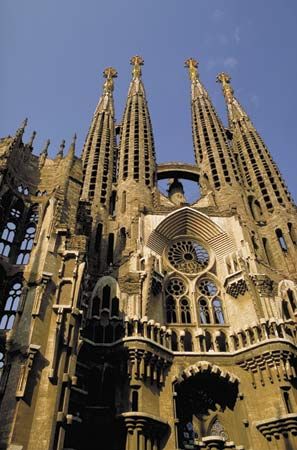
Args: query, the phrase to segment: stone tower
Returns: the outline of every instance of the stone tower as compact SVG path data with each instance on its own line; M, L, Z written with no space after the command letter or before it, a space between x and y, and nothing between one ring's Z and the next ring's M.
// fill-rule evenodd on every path
M116 125L113 94L116 69L105 68L103 90L93 116L81 157L75 157L75 135L65 156L63 140L54 159L48 158L49 140L38 156L33 154L34 132L28 143L23 142L26 120L14 135L0 139L0 450L224 450L292 450L297 447L297 318L296 210L282 178L265 145L246 112L235 97L228 74L219 74L227 106L229 125L225 128L198 76L197 63L192 57L186 61L191 85L192 130L196 164L178 163L156 164L153 133L142 75L143 58L136 56L131 59L132 75L122 122ZM183 179L200 185L201 195L193 204L188 204L183 187ZM168 196L158 189L158 180L169 179Z

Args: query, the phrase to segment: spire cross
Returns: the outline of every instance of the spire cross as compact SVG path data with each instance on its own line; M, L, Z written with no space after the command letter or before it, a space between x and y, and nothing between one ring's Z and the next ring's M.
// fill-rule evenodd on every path
M197 67L198 69L198 64L197 60L193 59L194 58L190 58L186 60L184 66L188 68L189 74L189 76L192 82L194 82L198 80L198 74Z
M141 67L144 63L144 61L142 57L137 55L133 57L132 57L130 61L130 64L133 65L132 74L133 79L142 77L141 76Z
M110 93L113 91L114 87L113 78L116 78L117 76L117 71L112 67L108 67L103 71L103 75L106 80L104 83L103 88L104 93Z
M223 91L225 96L228 101L232 101L234 92L230 84L231 78L229 75L223 72L219 74L218 75L216 81L221 83L222 85Z
M65 140L63 139L60 145L59 152L58 150L57 156L63 156L63 151L65 147Z

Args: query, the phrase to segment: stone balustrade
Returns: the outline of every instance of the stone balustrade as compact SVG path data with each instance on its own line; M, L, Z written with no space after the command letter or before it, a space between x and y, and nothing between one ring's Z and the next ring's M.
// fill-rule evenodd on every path
M262 342L275 339L285 339L295 345L297 344L296 327L293 320L271 319L260 319L259 323L255 323L243 329L233 330L226 327L215 326L200 328L189 327L184 329L179 326L177 327L168 328L153 320L149 320L148 317L137 318L136 316L132 318L126 317L124 321L124 338L135 337L139 337L148 339L172 351L182 352L189 351L202 353L207 352L235 352L261 343Z

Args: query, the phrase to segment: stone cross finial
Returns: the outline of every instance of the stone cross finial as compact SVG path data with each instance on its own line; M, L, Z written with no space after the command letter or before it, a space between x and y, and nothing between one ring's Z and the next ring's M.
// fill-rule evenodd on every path
M135 78L140 78L141 76L141 67L144 63L144 61L142 57L137 55L133 57L132 57L130 61L130 64L133 65L132 73L132 77Z
M65 140L63 139L60 145L60 148L57 154L57 156L62 156L63 158L63 151L65 147Z
M114 68L110 67L108 67L103 71L103 75L106 79L106 80L103 87L104 93L110 93L113 91L114 87L113 78L116 78L117 76L117 72Z
M188 68L189 74L189 76L192 82L195 82L197 79L198 81L198 74L197 67L198 69L198 64L197 60L193 59L194 58L190 58L185 61L185 65L184 66Z
M222 84L223 92L227 100L230 101L232 100L234 91L233 90L230 84L231 78L229 75L223 72L217 75L216 81L221 83Z

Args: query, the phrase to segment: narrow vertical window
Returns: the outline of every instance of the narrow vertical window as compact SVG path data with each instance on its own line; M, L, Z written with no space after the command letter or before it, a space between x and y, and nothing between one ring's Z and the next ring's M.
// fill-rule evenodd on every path
M113 259L114 243L114 234L112 233L110 233L108 237L108 245L107 260L107 264L111 264L113 263Z
M278 239L279 244L283 252L287 252L288 250L288 248L285 239L281 230L282 229L276 229L275 232Z
M177 335L175 331L172 331L172 351L178 351L178 342Z
M116 318L119 314L119 299L116 297L115 296L112 300L111 311L111 315L112 317L116 316Z
M199 301L199 309L200 323L203 324L210 324L211 322L209 309L207 300L205 298L201 298Z
M286 300L283 300L282 303L282 308L283 316L285 320L290 320L291 318L290 312L289 311L288 304Z
M173 297L172 296L168 296L166 300L166 311L167 323L175 323L177 322L176 307L176 303Z
M296 303L296 299L294 294L292 290L290 289L288 289L287 293L290 304L293 311L295 311L297 307Z
M95 241L95 251L99 253L100 251L101 244L102 238L102 231L103 227L102 223L99 223L97 227Z
M293 412L294 412L293 409L290 396L289 388L282 388L282 393L286 409L287 413L289 414Z
M188 352L194 351L193 350L192 335L189 331L185 331L184 342L184 350Z
M116 198L116 191L112 191L112 193L110 197L110 201L109 212L110 215L114 216L115 212Z
M137 412L138 410L138 392L135 390L133 390L132 393L132 410L133 412Z
M262 240L266 258L268 263L271 264L272 264L273 261L272 256L270 249L270 246L267 238L263 238Z
M125 213L126 211L126 191L123 191L122 195L121 204L121 213Z
M98 296L95 296L92 301L92 315L94 315L99 316L100 312L100 298L99 300Z
M186 298L182 298L180 302L181 318L181 322L184 323L191 323L191 316L189 303L187 299Z
M127 232L126 234L126 229L125 227L121 227L120 230L120 244L121 250L124 250L126 246L126 238Z
M102 309L110 309L110 296L111 290L109 286L107 285L103 287L102 302Z
M212 302L213 311L213 315L215 323L220 324L224 324L224 318L222 304L221 300L219 298L215 298Z
M295 230L292 223L288 223L288 228L290 237L294 245L296 245L297 243L297 238Z

